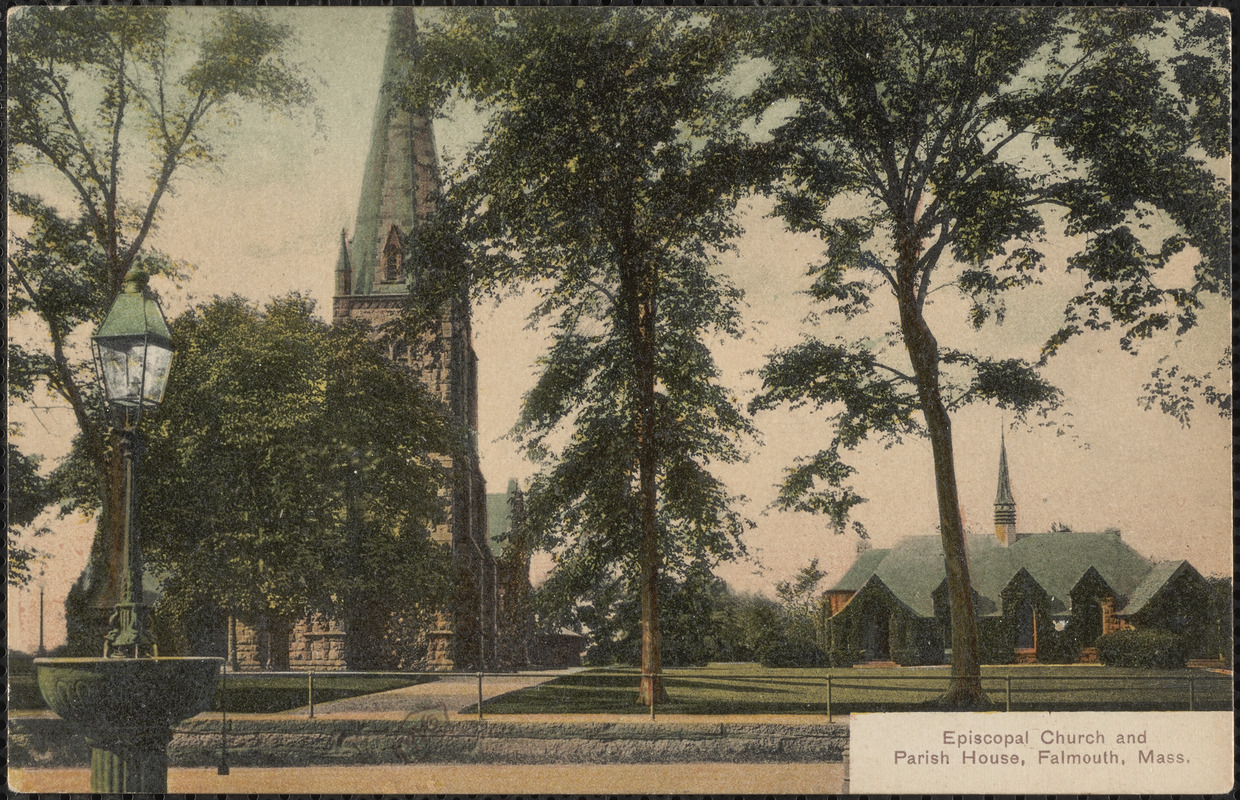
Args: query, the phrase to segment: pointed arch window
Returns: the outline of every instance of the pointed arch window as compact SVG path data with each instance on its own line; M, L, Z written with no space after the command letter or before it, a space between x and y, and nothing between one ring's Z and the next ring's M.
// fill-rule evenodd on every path
M403 249L401 243L401 233L399 228L394 225L389 230L382 252L380 260L380 274L382 283L396 283L403 279Z

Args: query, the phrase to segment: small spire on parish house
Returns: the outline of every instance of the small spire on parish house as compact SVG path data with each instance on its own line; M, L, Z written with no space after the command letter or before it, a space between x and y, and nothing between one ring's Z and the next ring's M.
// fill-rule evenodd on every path
M1000 543L1006 545L1011 543L1015 539L1016 523L1016 505L1012 493L1006 453L1005 441L1001 431L1001 444L997 493L994 505L994 519L996 536Z

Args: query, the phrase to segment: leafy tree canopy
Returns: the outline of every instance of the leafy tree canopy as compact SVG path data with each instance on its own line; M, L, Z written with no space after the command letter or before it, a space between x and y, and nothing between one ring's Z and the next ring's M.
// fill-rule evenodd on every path
M797 572L791 581L780 581L776 586L776 594L784 608L791 614L800 616L809 617L816 614L823 595L818 586L828 573L818 568L818 559L813 557L808 564Z
M481 289L532 288L539 300L530 320L554 334L536 385L526 396L514 434L542 470L530 484L527 522L558 558L546 591L558 592L568 604L611 579L643 593L644 673L658 675L658 570L686 579L690 565L737 556L744 522L732 509L734 499L708 469L712 461L733 462L743 457L738 444L752 429L722 385L708 345L713 337L737 336L739 292L714 270L718 254L739 231L732 217L754 165L742 156L741 109L728 85L739 53L728 25L709 25L695 13L566 9L554 14L499 10L451 12L442 24L423 33L421 56L406 88L411 106L441 108L453 96L474 103L488 116L484 136L449 181L441 226L428 226L415 241L416 259L432 278L466 271Z
M50 491L46 479L38 472L39 458L21 452L11 441L6 444L7 462L6 480L7 490L7 583L12 586L24 586L32 580L32 567L42 554L27 543L22 535L23 531L37 535L48 533L48 528L29 529L49 502Z
M906 290L918 315L935 288L952 286L966 298L973 325L1003 320L1005 294L1043 281L1047 236L1080 235L1083 246L1066 264L1084 280L1043 353L1048 357L1085 330L1117 328L1122 348L1132 349L1161 329L1191 329L1206 294L1228 294L1227 193L1208 159L1225 156L1228 144L1217 110L1225 104L1225 20L1215 13L1079 11L881 12L873 9L777 19L762 30L775 66L755 103L795 99L796 109L775 133L788 154L776 211L796 230L818 232L827 246L827 259L813 267L811 294L827 312L847 319L887 309L882 298ZM873 434L897 438L921 430L916 371L901 364L907 330L898 335L861 341L811 341L775 355L763 372L767 390L752 407L759 410L783 403L836 408L833 446L796 467L783 488L781 505L829 513L840 523L860 498L845 487L814 494L816 486L844 487L852 469L839 456ZM943 369L937 377L948 411L976 402L992 403L1019 414L1057 408L1063 398L1030 363L937 347ZM1170 364L1157 373L1144 403L1191 410L1190 389L1201 389L1205 401L1225 409L1230 397ZM1195 259L1192 286L1171 286L1159 277L1174 255ZM1172 56L1157 58L1151 53L1170 39Z
M438 493L442 484L441 466L434 454L454 451L444 411L412 373L392 362L361 325L329 326L312 316L313 304L295 295L273 301L261 310L239 298L217 299L187 312L171 324L177 354L165 400L149 430L140 469L142 542L154 573L162 574L166 593L185 606L206 605L239 614L301 615L307 612L340 610L338 604L365 597L405 609L446 597L446 554L428 538L430 529L442 515Z

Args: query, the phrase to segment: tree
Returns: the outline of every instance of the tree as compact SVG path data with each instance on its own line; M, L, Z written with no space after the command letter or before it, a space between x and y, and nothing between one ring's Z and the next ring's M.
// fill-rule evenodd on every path
M724 661L750 661L766 663L785 643L781 636L783 621L781 608L775 601L757 594L738 594L728 591L717 599L713 622L718 631L719 646L717 660Z
M29 546L21 539L22 529L30 527L49 502L49 489L46 479L38 472L39 458L22 453L11 441L6 444L7 460L7 470L6 475L8 511L7 530L7 583L11 586L26 586L32 579L31 568L43 553ZM50 532L45 526L29 532L37 536Z
M102 514L87 573L104 581L89 588L91 606L108 606L119 600L122 481L121 463L79 342L82 331L98 323L133 266L154 274L177 274L177 265L148 247L162 203L182 170L216 165L225 128L238 124L240 109L252 105L283 113L310 101L308 83L283 59L291 31L267 14L220 8L205 15L163 8L28 8L11 15L8 33L8 101L9 167L20 190L12 195L10 209L26 220L15 227L28 230L9 239L9 317L33 320L47 335L34 349L10 344L10 357L32 373L27 377L72 409L82 450L89 460L89 472L75 477L96 484L88 490ZM23 185L36 186L46 197L21 192Z
M730 639L726 615L729 604L726 585L701 562L675 574L661 573L658 589L660 604L660 630L664 635L660 652L660 663L674 667L701 666L729 655L736 650ZM596 665L641 665L642 624L640 588L629 583L620 575L579 593L570 614L565 614L562 594L552 591L540 594L544 620L565 619L588 630L590 643L586 655L587 662Z
M215 608L246 619L294 619L318 611L350 622L353 664L382 664L384 654L358 650L369 639L355 626L369 624L382 630L390 615L431 607L446 596L446 554L428 538L431 527L442 514L438 493L443 483L440 465L431 452L454 452L444 411L413 373L391 361L365 328L353 323L330 328L313 316L313 304L296 295L270 302L262 311L238 297L217 300L186 312L171 325L178 359L163 403L149 431L140 470L142 542L153 573L162 576L165 607L183 617L201 608ZM347 617L363 608L368 619Z
M811 618L816 615L822 595L817 588L827 573L818 568L818 559L813 557L808 564L797 572L792 581L780 581L776 586L776 594L781 604L788 613L797 616Z
M990 402L1019 415L1056 408L1061 396L1029 362L954 349L938 342L925 308L932 291L951 286L964 295L973 325L1002 320L1004 293L1038 283L1049 265L1044 246L1050 236L1080 236L1084 240L1066 268L1083 276L1083 287L1067 304L1064 323L1045 345L1043 361L1083 331L1115 327L1125 350L1173 324L1180 333L1193 326L1204 294L1227 292L1229 263L1224 186L1205 161L1226 154L1226 127L1217 123L1226 104L1226 18L1211 12L876 10L843 9L829 13L773 15L763 20L754 41L773 66L754 98L758 113L778 102L791 109L773 135L786 154L775 210L793 230L819 233L826 245L826 259L812 268L812 294L826 312L850 321L869 315L895 322L895 329L863 341L807 339L803 344L774 354L761 373L765 388L750 407L757 410L784 404L829 409L836 432L829 447L791 469L780 493L781 506L827 513L840 528L860 497L852 490L843 453L872 437L892 442L907 434L928 435L933 454L939 518L951 597L952 682L944 701L965 706L982 702L975 620L953 460L951 413L969 403ZM1161 272L1176 257L1195 259L1191 287L1159 286ZM1175 56L1154 55L1170 40Z
M542 469L528 492L528 522L558 559L546 591L559 592L566 603L610 579L640 589L643 675L640 700L648 704L661 695L658 587L662 571L683 577L692 563L736 557L744 522L731 508L733 498L707 468L710 462L741 459L737 441L752 429L721 385L706 339L738 335L738 292L712 270L717 255L738 232L732 216L750 164L741 157L736 99L724 83L738 60L728 27L692 13L564 9L556 14L490 10L452 12L423 38L421 59L411 74L408 96L414 107L441 107L450 95L475 103L489 116L485 135L447 186L443 222L421 231L414 256L432 274L467 273L484 291L529 286L540 298L531 322L549 324L554 339L513 433Z
M818 559L814 558L797 572L791 581L781 581L776 584L776 594L779 604L779 623L768 637L769 643L760 656L761 663L768 666L819 666L827 663L827 655L822 647L823 637L820 624L823 594L818 588L826 573L818 568Z

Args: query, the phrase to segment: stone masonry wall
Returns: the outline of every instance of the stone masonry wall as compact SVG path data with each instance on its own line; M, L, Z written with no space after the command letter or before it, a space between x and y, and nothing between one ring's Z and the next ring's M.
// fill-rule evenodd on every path
M293 670L343 670L347 668L345 645L346 633L339 621L323 615L311 615L301 620L293 626L289 646L289 668Z
M847 724L808 721L801 723L666 722L517 722L451 718L441 711L426 711L386 720L280 718L272 716L229 717L228 725L228 762L234 766L287 766L349 764L451 763L548 763L840 762L848 742ZM84 740L57 717L10 720L10 767L82 766L90 756ZM209 767L218 763L221 742L219 717L201 717L179 724L168 750L172 767Z

